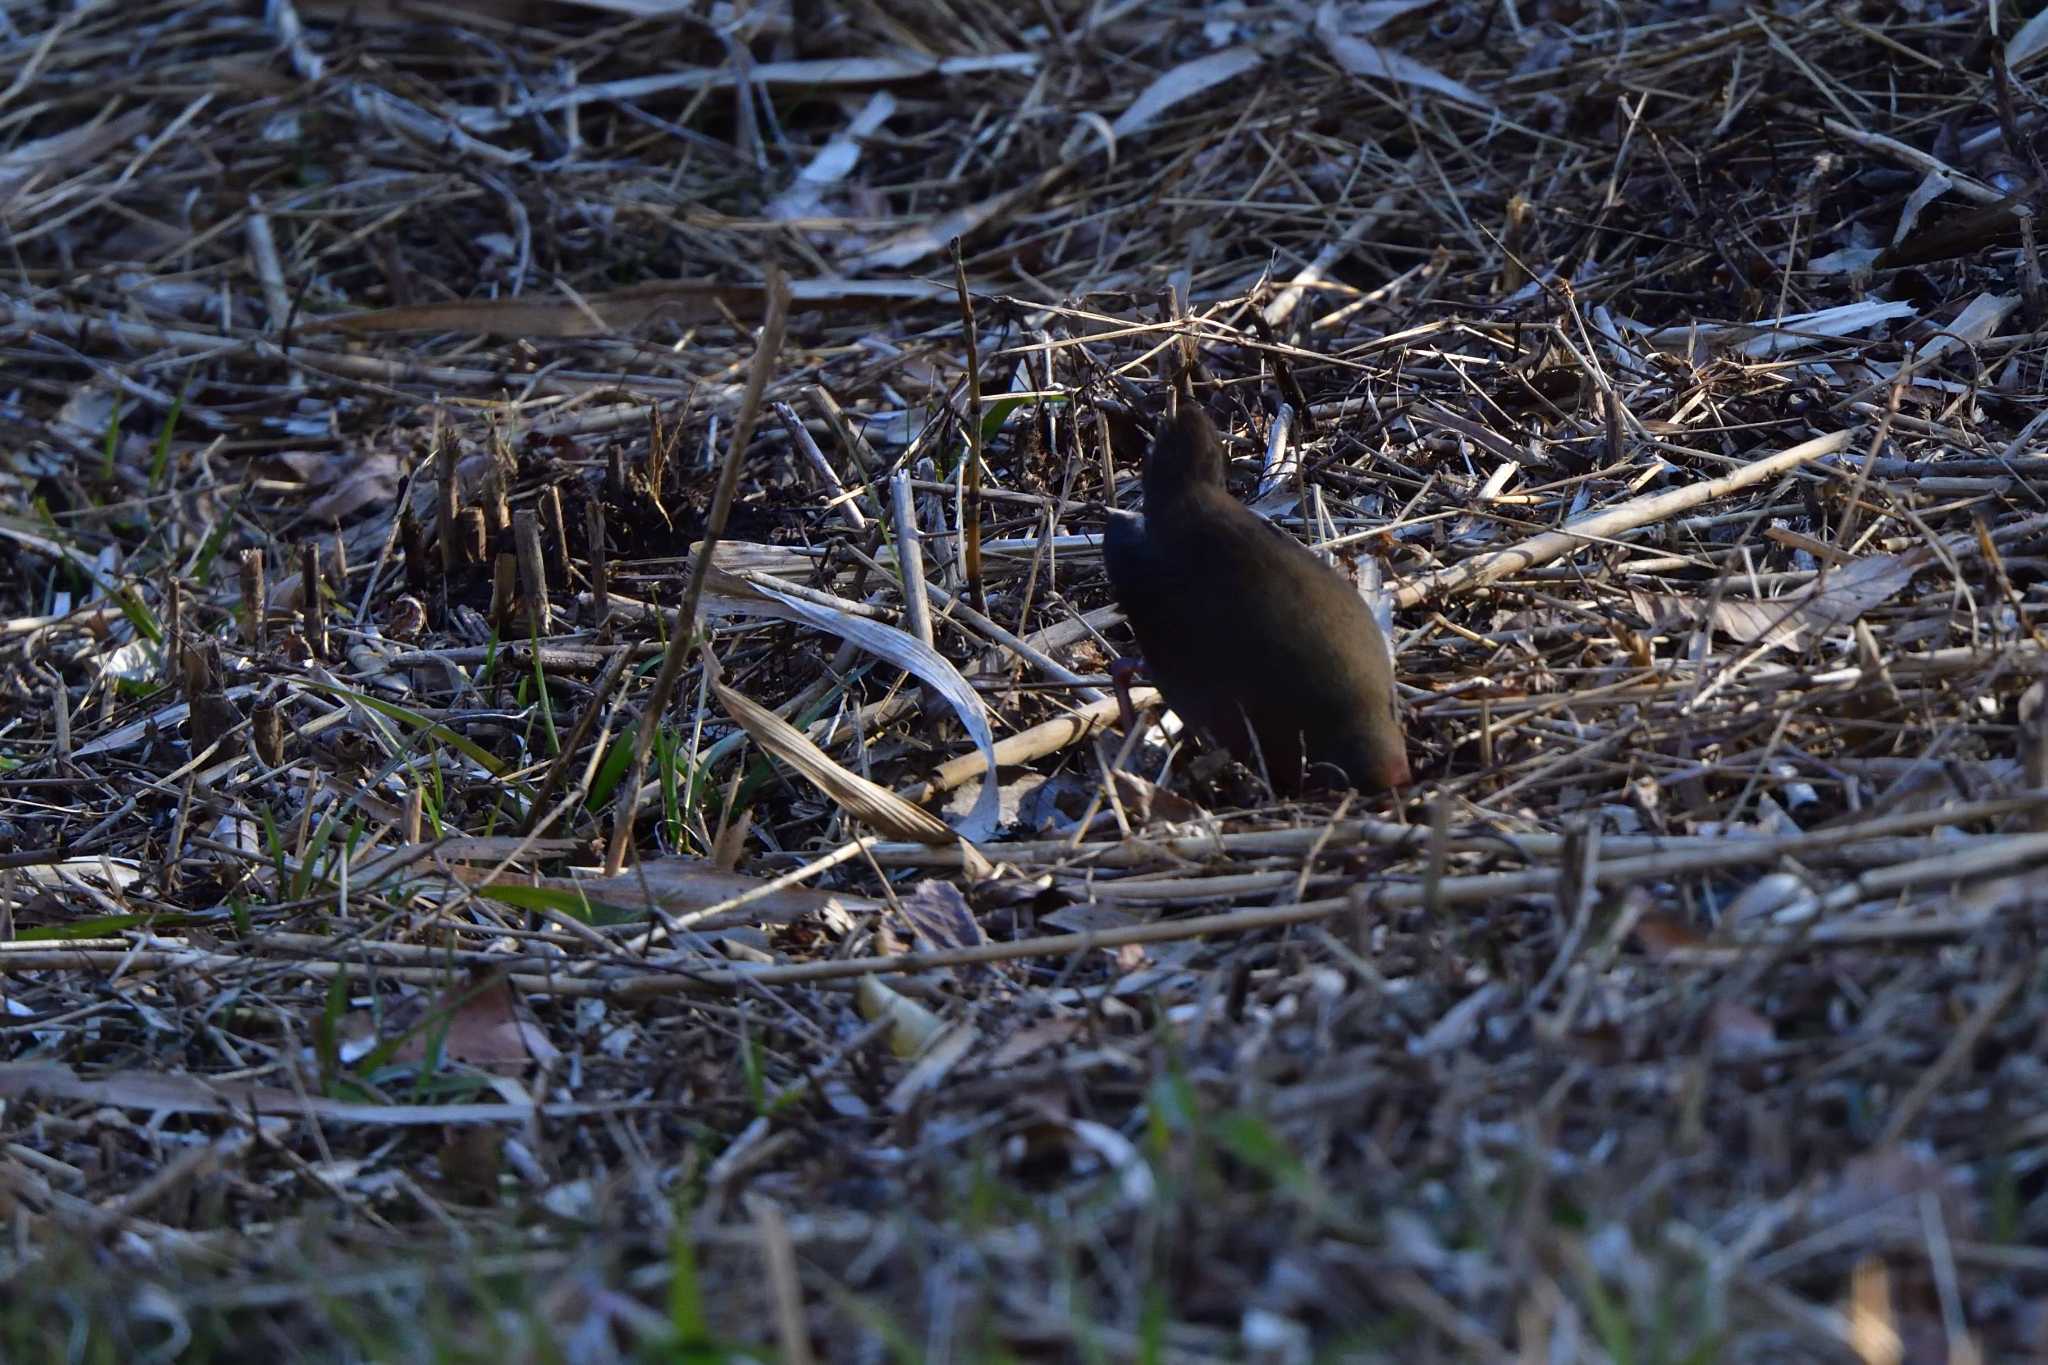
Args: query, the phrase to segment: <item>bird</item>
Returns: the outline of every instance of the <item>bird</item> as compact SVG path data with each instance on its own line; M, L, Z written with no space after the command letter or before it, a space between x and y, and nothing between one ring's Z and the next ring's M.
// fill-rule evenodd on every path
M1153 441L1143 463L1143 515L1111 509L1104 537L1104 558L1116 599L1135 636L1145 664L1173 711L1266 774L1277 792L1299 792L1305 778L1324 765L1340 771L1349 786L1368 792L1405 786L1412 777L1394 695L1391 657L1377 620L1351 584L1293 537L1240 503L1225 485L1225 453L1207 410L1187 394Z

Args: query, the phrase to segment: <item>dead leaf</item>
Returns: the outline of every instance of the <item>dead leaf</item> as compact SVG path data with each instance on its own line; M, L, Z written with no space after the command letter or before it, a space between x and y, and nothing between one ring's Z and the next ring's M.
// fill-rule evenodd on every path
M537 1115L566 1118L617 1113L635 1106L612 1097L604 1101L544 1104L472 1103L413 1105L333 1100L286 1087L206 1080L186 1074L160 1074L132 1071L82 1078L66 1065L44 1062L0 1063L0 1097L32 1094L150 1112L213 1115L273 1114L295 1118L316 1118L325 1123L412 1127L459 1123L529 1122Z
M1833 1228L1879 1215L1890 1215L1917 1235L1922 1223L1919 1198L1930 1193L1938 1199L1952 1235L1963 1239L1974 1236L1976 1204L1963 1180L1922 1145L1888 1145L1848 1159L1833 1178L1816 1192L1805 1209L1805 1222L1813 1228ZM1868 1236L1877 1236L1874 1226Z
M1971 299L1954 320L1942 329L1921 348L1915 360L1914 369L1922 369L1935 358L1954 348L1978 344L1994 336L2007 318L2018 308L2021 300L2018 295L1999 295L1980 293Z
M781 222L815 216L822 206L825 191L845 178L859 162L863 141L874 136L897 109L896 100L886 91L877 91L842 129L808 163L791 186L768 205L765 216Z
M1015 187L978 202L936 216L913 227L884 239L873 247L845 260L848 270L898 270L941 252L955 239L965 238L1002 213L1027 192L1027 187Z
M1724 1059L1735 1059L1767 1053L1776 1047L1775 1030L1770 1022L1754 1011L1736 1001L1721 998L1710 1008L1706 1029L1707 1039L1714 1054Z
M404 482L404 470L398 456L386 453L343 456L344 463L329 466L329 470L340 474L327 491L307 506L303 515L310 520L337 523L344 521L365 508L384 508L395 500Z
M2044 10L2021 24L2009 41L2005 56L2009 67L2016 68L2048 48L2048 10Z
M1082 1035L1089 1026L1088 1020L1069 1017L1055 1017L1026 1025L999 1044L985 1059L985 1068L993 1073L1014 1066L1044 1050L1067 1043Z
M504 1134L491 1125L453 1126L445 1132L438 1156L438 1163L442 1177L456 1197L467 1203L479 1205L495 1202L499 1192Z
M1370 79L1386 80L1423 89L1486 112L1497 108L1491 99L1415 60L1344 31L1347 9L1334 3L1324 3L1317 12L1313 29L1334 62L1351 74Z
M146 110L137 109L105 122L90 123L49 136L19 143L0 155L0 211L6 211L38 174L59 181L74 168L83 165L148 128L152 118Z
M1089 902L1065 907L1039 918L1041 924L1070 933L1084 933L1119 930L1142 922L1138 916L1099 903Z
M733 873L744 856L746 841L751 829L751 810L741 810L720 826L714 837L712 851L712 863L721 872Z
M519 1072L534 1062L550 1068L560 1057L538 1025L524 1019L505 970L493 970L479 977L467 977L443 993L395 1050L394 1061L418 1064L426 1061L434 1049L446 1061L502 1073Z
M766 879L720 870L704 859L668 858L645 861L617 878L520 875L508 881L585 896L591 903L623 910L657 909L681 919L759 889ZM689 918L690 926L706 933L743 924L768 925L791 923L812 915L873 915L885 908L885 902L858 894L790 886L754 899L733 910L700 919ZM484 873L457 868L453 875L481 881Z
M988 941L959 888L948 882L928 879L919 882L899 901L902 914L923 948L930 951L979 946Z
M1116 139L1131 136L1150 126L1169 110L1223 83L1253 70L1264 61L1263 54L1250 46L1235 46L1175 66L1154 79L1110 126Z
M764 751L788 764L851 817L888 836L937 846L951 843L959 836L936 816L834 761L789 722L725 684L711 661L710 688L725 711L740 724Z
M1633 935L1641 947L1653 957L1661 957L1678 950L1694 948L1704 945L1707 941L1706 937L1682 921L1673 917L1654 912L1646 912L1637 919L1633 929Z
M1716 602L1700 597L1632 591L1632 602L1638 614L1655 625L1667 626L1675 619L1703 621L1739 642L1798 646L1850 623L1900 593L1929 559L1923 550L1898 554L1868 556L1823 572L1807 590L1781 598L1762 600L1725 597Z
M770 581L732 574L718 568L715 554L706 581L704 613L784 619L828 631L913 673L948 703L977 747L984 769L984 782L972 810L959 823L957 833L968 841L990 838L998 826L1000 788L993 735L984 703L949 660L908 632L870 620L854 611L852 602L837 607L816 599L789 596Z
M1202 806L1134 774L1118 769L1110 773L1119 800L1127 813L1140 825L1157 821L1177 823L1199 820L1208 814Z

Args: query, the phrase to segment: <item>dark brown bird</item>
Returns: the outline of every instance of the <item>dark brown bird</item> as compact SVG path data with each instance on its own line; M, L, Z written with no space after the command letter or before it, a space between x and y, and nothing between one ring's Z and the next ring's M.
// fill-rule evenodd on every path
M1225 456L1212 422L1199 404L1183 396L1176 415L1158 435L1144 461L1144 516L1112 511L1105 539L1105 558L1115 594L1167 702L1186 722L1205 730L1255 767L1260 759L1276 789L1298 790L1306 767L1330 764L1362 791L1404 785L1411 776L1394 699L1390 654L1370 609L1347 581L1296 540L1237 501L1225 486Z

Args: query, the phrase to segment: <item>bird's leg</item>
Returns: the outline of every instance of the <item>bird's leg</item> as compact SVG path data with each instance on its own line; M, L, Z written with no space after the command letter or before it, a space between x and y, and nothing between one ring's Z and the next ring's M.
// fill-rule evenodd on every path
M1132 733L1138 721L1131 695L1131 685L1142 670L1143 666L1140 660L1129 656L1120 656L1108 664L1108 673L1113 685L1119 706L1119 717L1121 725L1127 734Z

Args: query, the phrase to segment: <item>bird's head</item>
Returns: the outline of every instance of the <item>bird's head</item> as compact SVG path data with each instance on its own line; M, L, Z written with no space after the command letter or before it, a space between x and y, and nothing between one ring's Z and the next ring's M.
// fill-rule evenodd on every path
M1143 480L1148 508L1203 487L1223 488L1225 484L1225 458L1220 439L1204 407L1190 398L1182 399L1174 416L1165 424L1155 438L1145 462Z

